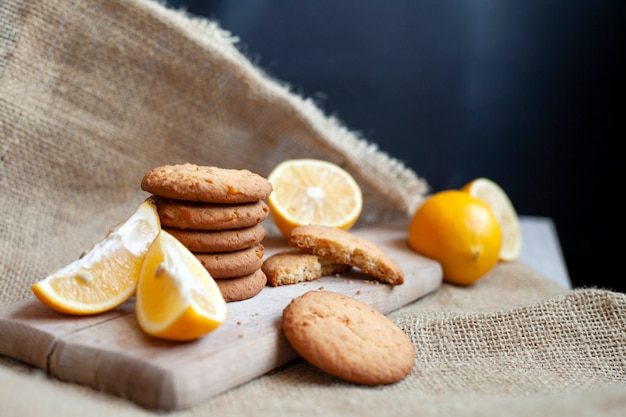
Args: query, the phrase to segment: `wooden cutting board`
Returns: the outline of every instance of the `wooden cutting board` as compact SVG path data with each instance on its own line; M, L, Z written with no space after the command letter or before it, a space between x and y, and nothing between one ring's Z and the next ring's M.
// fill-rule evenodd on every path
M92 317L73 317L54 312L34 298L0 306L0 354L20 360L42 369L58 379L85 385L128 399L148 408L168 410L183 409L258 377L297 357L282 334L281 325L282 310L295 297L307 291L321 289L339 292L359 300L386 314L437 289L443 279L439 264L416 254L406 245L406 227L401 226L381 226L365 228L353 232L377 244L399 263L405 275L405 284L396 287L378 283L356 269L339 276L325 277L316 281L280 287L267 287L252 299L228 304L229 316L224 324L202 339L187 343L161 341L146 335L139 329L134 312L134 298L112 311ZM286 247L285 239L268 235L264 241L266 257Z

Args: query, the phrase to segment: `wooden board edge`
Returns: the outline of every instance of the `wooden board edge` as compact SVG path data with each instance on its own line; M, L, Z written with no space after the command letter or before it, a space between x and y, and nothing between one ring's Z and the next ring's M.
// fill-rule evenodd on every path
M62 337L117 318L129 313L132 308L132 302L128 302L111 311L94 316L75 317L75 320L67 320L70 316L55 312L35 298L29 298L13 303L0 305L0 334L4 337L0 338L0 355L7 356L43 370L49 373L49 359L58 342ZM24 343L25 339L29 343Z

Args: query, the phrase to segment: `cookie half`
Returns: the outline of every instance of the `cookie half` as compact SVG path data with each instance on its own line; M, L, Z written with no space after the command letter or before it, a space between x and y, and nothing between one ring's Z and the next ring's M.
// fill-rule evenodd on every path
M383 314L356 299L330 291L310 291L292 300L283 311L282 319L283 333L291 345L305 360L331 375L359 384L372 385L389 384L399 381L410 373L414 365L414 347L409 337Z
M226 302L231 302L245 300L253 297L260 293L267 283L267 279L264 273L260 269L247 276L233 278L221 279L215 280Z
M188 248L191 252L212 253L237 251L255 246L261 242L265 235L265 229L260 223L250 227L235 229L214 231L204 230L182 229L163 227L163 229L170 233Z
M249 227L264 221L269 215L269 206L262 200L249 203L231 204L223 204L196 202L177 200L154 196L153 200L155 201L162 226L183 229L208 230L222 230Z
M193 253L200 261L214 279L238 277L248 275L261 268L263 263L264 247L262 243L250 248L232 252L214 253Z
M333 227L318 225L308 225L297 227L291 231L288 242L292 245L321 257L328 258L338 263L347 264L358 268L363 272L374 277L383 282L395 285L404 284L404 274L398 263L384 252L380 247L365 239L343 230Z
M273 254L264 261L262 268L267 277L268 285L275 286L286 285L315 280L328 275L344 272L350 269L349 265L337 263L329 259L317 256L299 249L292 249Z
M176 165L165 165L153 169L144 175L141 184L143 190L158 196L174 199L215 203L226 203L231 204L253 202L266 199L272 191L272 186L264 177L245 169L229 169L185 163Z

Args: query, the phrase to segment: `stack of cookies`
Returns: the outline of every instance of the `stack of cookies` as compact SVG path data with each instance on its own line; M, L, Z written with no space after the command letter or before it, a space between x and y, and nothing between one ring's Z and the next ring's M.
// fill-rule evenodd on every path
M141 188L154 196L162 228L170 233L194 253L218 284L227 302L243 300L257 295L266 285L268 279L262 270L264 251L262 241L266 233L261 223L269 214L269 208L264 200L272 193L272 186L265 178L247 170L226 169L185 163L178 165L167 165L150 170L142 179Z

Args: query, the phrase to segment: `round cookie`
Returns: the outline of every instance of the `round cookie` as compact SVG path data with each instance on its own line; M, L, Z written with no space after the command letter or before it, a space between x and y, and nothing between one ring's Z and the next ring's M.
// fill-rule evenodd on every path
M264 177L245 169L228 169L209 166L201 166L189 163L174 165L165 165L153 169L144 175L141 184L142 189L155 195L175 199L216 203L226 203L231 204L251 202L266 199L272 191L272 186Z
M336 262L350 265L358 268L363 272L376 278L380 281L394 285L404 284L404 274L398 263L384 252L380 247L369 241L344 230L333 227L318 225L307 225L294 228L290 233L288 242L290 246L295 246L321 257L329 258Z
M272 286L276 286L294 284L301 282L316 280L324 276L331 275L347 271L350 267L349 265L337 263L329 259L320 257L303 251L299 249L292 249L279 252L272 255L265 260L262 267L263 272L266 274L268 283Z
M163 227L163 229L170 233L192 252L212 253L236 251L252 247L260 243L265 235L265 229L260 223L250 227L236 229L213 231L203 230L181 229Z
M183 201L154 196L153 200L155 201L162 226L183 229L208 230L215 230L234 229L252 226L265 220L269 216L269 206L262 200L250 203L230 204L221 204Z
M259 244L250 248L237 251L218 253L194 253L213 278L217 280L220 279L238 277L250 274L262 267L264 253L264 249L263 245Z
M409 337L383 314L359 301L344 295L328 291L310 291L292 300L283 311L282 322L284 335L292 346L305 360L331 375L359 384L372 385L389 384L399 381L410 373L414 365L414 347Z
M266 285L267 279L264 273L260 269L247 276L233 278L221 279L215 280L226 302L240 301L242 300L251 298L258 294Z

